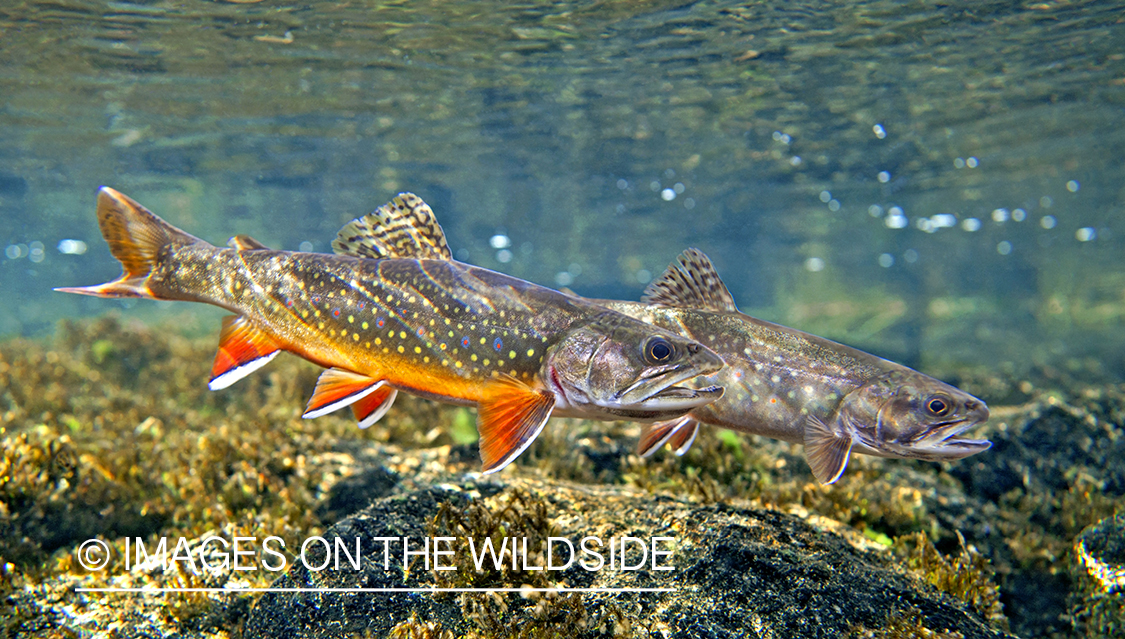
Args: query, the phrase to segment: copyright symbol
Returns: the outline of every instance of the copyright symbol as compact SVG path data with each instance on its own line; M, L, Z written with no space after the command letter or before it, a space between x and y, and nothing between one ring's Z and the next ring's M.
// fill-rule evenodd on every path
M77 552L77 559L79 563L85 570L93 572L103 570L108 564L110 560L110 549L108 544L104 541L97 539L89 539L80 545Z

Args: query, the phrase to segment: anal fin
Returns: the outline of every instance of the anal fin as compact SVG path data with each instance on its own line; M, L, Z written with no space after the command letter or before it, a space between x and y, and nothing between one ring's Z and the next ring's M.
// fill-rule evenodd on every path
M851 437L844 434L834 432L818 418L810 415L807 420L804 441L806 458L815 477L823 484L834 484L842 475L848 462L853 441Z
M331 368L323 372L319 377L313 393L308 402L303 418L310 419L330 413L360 401L380 389L385 382L368 376L337 368Z
M359 428L365 429L376 423L391 407L397 396L397 389L389 385L383 384L373 392L360 399L351 405L355 417L358 423Z
M530 445L542 430L548 419L555 403L554 396L547 391L537 391L516 379L506 376L501 376L492 382L488 389L489 397L479 403L477 424L480 437L480 453L485 474L497 472L509 464Z
M229 386L262 367L274 358L280 351L279 345L270 337L252 325L245 317L232 315L223 318L219 347L213 366L210 380L208 385L211 390L218 390Z

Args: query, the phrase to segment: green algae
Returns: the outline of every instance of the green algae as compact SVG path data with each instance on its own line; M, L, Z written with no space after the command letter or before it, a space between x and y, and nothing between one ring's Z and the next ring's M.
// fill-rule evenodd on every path
M338 507L327 508L343 489L381 463L397 474L393 482L454 481L457 473L480 469L474 445L467 442L473 413L404 396L380 423L363 432L344 416L300 420L301 405L315 383L317 368L285 356L232 389L214 393L205 389L215 339L184 336L172 328L152 329L111 318L63 324L54 343L14 340L0 344L0 551L6 606L0 613L16 637L27 629L68 627L40 598L66 584L108 584L121 579L143 586L199 585L192 574L128 574L117 565L104 573L87 573L74 560L76 545L86 538L105 538L116 557L124 556L124 538L199 537L214 531L248 535L280 534L290 548L364 502L364 479ZM1119 385L1095 385L1065 369L1046 369L1026 379L962 370L961 385L989 399L995 410L989 429L997 449L957 464L940 465L857 457L837 485L824 488L811 479L798 446L706 428L683 458L663 452L645 461L631 453L640 429L636 424L554 419L537 442L508 472L591 485L620 485L713 507L744 504L796 514L869 549L897 540L902 566L1002 627L994 596L1040 575L1051 575L1056 588L1080 588L1063 566L1077 532L1119 509L1114 447L1120 445L1125 393ZM548 496L523 490L490 495L465 505L450 505L429 525L452 536L519 531L534 540L551 534L551 517L561 506ZM502 636L515 619L548 619L563 629L577 625L631 628L636 619L625 612L583 618L566 597L527 599L514 595L505 598L467 597L461 614L481 636ZM225 636L240 625L254 596L171 596L145 606L169 628L202 636ZM1075 609L1066 626L1048 632L1056 638L1115 622L1119 598L1107 597ZM446 582L521 586L514 575L457 571ZM1066 459L1036 448L1045 440L1070 452ZM908 627L912 618L906 611L886 628ZM267 586L272 576L258 571L249 584ZM1012 623L1027 623L1018 606Z

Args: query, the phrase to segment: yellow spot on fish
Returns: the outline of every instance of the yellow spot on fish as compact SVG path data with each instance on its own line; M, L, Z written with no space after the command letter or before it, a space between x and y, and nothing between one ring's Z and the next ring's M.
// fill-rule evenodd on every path
M449 337L452 338L454 337L454 333L453 331L449 331L448 334Z
M447 344L443 342L439 344L440 349L444 351L445 350L447 350Z
M354 317L353 315L349 315L348 318L347 317L349 323L354 323Z
M345 329L341 331L341 336L346 337L347 333L347 330Z
M303 310L301 313L302 318L308 318L309 314L307 310Z
M428 356L424 356L423 358L423 362L425 363L429 363L430 362L430 358Z
M479 341L479 343L483 345L486 344L486 338L484 338L482 337Z
M360 338L359 334L357 333L353 333L353 340L358 342Z
M513 350L509 352L509 358L511 359L515 359L516 357L516 352Z
M401 345L400 344L397 348L397 352L402 353L404 353L405 348Z
M449 360L447 359L442 359L442 365L444 366L448 366L449 362Z
M369 328L369 326L368 322L363 322L361 325L362 329L364 329L365 330Z
M490 364L490 360L486 358L486 359L483 360L483 365L487 366Z
M530 357L534 357L535 352L534 349L529 349L527 352L527 357L532 358Z
M461 361L457 361L454 365L458 368L462 368L463 367L463 363Z
M335 337L336 336L336 332L334 329L330 329L330 335L331 337Z
M381 343L381 338L377 337L376 337L374 341L376 345L380 345Z
M414 347L414 351L416 354L420 354L422 349L418 346L416 346Z
M399 339L404 339L406 338L406 334L405 331L400 331L399 337L401 338Z
M478 356L475 354L471 354L471 361L477 362L476 361L478 360Z
M314 316L316 317L320 317L321 314L319 310L315 310L314 312Z
M325 323L323 322L319 322L318 325L318 329L324 329L325 325Z

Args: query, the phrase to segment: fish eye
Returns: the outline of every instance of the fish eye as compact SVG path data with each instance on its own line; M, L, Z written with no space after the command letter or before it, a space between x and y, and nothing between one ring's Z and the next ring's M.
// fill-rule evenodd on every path
M647 363L652 364L659 364L668 361L674 353L674 346L662 337L654 337L649 339L644 348L644 353Z
M950 412L951 404L948 400L942 397L937 396L927 399L926 408L933 416L942 417L946 415Z

